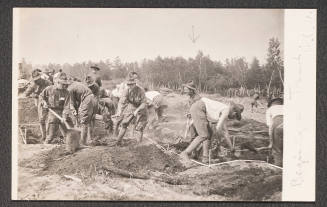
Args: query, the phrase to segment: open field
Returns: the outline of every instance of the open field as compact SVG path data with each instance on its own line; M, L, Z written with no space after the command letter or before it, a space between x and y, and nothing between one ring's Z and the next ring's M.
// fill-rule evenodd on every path
M282 170L265 162L269 157L269 153L265 151L258 153L242 150L238 161L228 155L224 157L219 157L211 161L216 163L209 167L196 164L191 168L185 169L178 159L178 155L187 145L188 138L183 139L186 121L184 116L186 97L173 93L165 96L169 106L166 112L165 121L159 124L155 129L146 129L144 143L137 144L130 131L124 140L123 147L93 146L82 149L71 155L64 155L64 146L56 144L51 145L35 144L19 144L18 199L63 200L215 200L219 201L234 200L272 200L276 201L281 200ZM250 107L250 98L227 98L214 95L205 95L211 98L225 102L230 100L245 105L242 121L229 121L230 133L235 139L235 146L241 150L244 143L250 142L256 147L263 147L268 145L268 139L267 128L264 123L265 119L265 109L258 109L252 114ZM31 105L27 112L21 108L21 113L30 113L31 121L33 116L36 120L36 114L30 110L34 107ZM115 138L109 137L101 137L109 143L113 142ZM29 132L31 137L36 136L37 132ZM258 160L256 161L241 161L243 160ZM263 131L263 133L254 133L258 131Z

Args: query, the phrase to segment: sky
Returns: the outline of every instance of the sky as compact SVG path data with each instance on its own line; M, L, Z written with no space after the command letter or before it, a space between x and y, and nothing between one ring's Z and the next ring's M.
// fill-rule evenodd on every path
M165 57L172 57L181 56L185 58L194 57L200 49L213 60L223 61L227 58L244 57L250 62L256 56L262 65L266 60L269 38L277 37L283 45L283 10L271 9L129 9L107 8L90 9L82 8L20 8L14 10L14 22L18 22L14 27L14 35L18 38L13 40L17 47L16 54L19 59L25 58L28 63L39 64L57 63L61 64L88 61L113 60L118 55L123 62L140 61L145 58L152 59L158 56ZM193 25L195 36L200 35L194 44L189 37L192 33Z

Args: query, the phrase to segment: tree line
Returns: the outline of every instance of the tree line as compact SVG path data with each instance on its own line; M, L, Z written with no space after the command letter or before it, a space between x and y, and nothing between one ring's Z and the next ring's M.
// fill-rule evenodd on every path
M131 71L135 71L139 73L143 84L151 88L156 89L162 87L178 90L182 84L192 79L200 92L213 93L222 93L231 88L263 89L272 88L283 90L283 77L284 71L283 60L281 54L280 41L276 38L270 38L268 45L266 63L262 65L256 57L250 63L243 57L239 57L227 59L223 62L214 60L213 61L209 55L205 55L202 51L198 51L197 55L193 58L175 57L163 57L159 56L154 59L143 59L141 63L133 62L122 62L118 56L113 60L108 59L104 61L94 62L90 61L86 62L71 64L56 64L50 63L41 67L44 68L53 69L57 72L60 68L69 75L83 80L88 72L90 66L97 64L101 69L100 74L104 80L123 79ZM28 78L32 69L32 65L23 60L21 66L21 78Z

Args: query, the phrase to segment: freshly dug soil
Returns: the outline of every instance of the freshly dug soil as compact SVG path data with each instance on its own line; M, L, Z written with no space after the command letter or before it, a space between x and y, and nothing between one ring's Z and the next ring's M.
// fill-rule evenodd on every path
M183 176L193 181L191 190L197 195L205 196L214 195L219 195L224 196L232 200L251 200L251 201L268 199L274 195L275 196L274 200L281 200L281 197L276 196L275 194L281 191L282 181L281 169L271 167L264 163L257 164L243 161L240 161L235 163L226 164L219 166L213 166L210 168L201 167L197 169L189 170L182 173Z
M64 146L59 146L50 151L43 160L45 165L44 170L51 174L57 174L61 175L68 174L86 174L97 169L99 169L103 166L113 166L120 169L131 171L129 172L145 173L149 170L170 173L175 173L185 170L179 161L177 156L169 156L153 145L141 145L139 146L119 147L97 146L95 147L82 149L71 155L66 155L65 152ZM38 162L34 167L40 166ZM33 167L30 162L28 167Z

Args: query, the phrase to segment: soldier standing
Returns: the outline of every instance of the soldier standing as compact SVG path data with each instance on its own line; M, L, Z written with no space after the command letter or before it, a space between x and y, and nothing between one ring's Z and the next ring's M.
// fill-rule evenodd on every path
M48 113L48 109L44 108L41 101L39 101L39 96L44 89L53 84L49 81L41 78L41 74L38 69L32 71L32 78L33 80L27 89L26 88L25 95L26 97L30 97L35 99L35 104L37 107L38 111L38 115L43 142L46 138L46 121Z
M121 128L119 132L118 138L117 145L121 145L122 139L126 132L128 126L133 120L135 123L135 129L138 134L137 137L137 141L141 143L143 136L143 131L146 125L148 120L148 116L146 106L146 102L145 93L143 89L137 85L132 73L131 72L128 76L127 84L128 88L124 91L119 101L116 115L113 117L119 117L119 123L121 124Z
M56 85L52 85L45 88L40 95L40 101L44 104L42 104L44 108L49 108L51 109L60 116L62 116L64 109L65 105L66 107L67 105L66 110L69 106L69 94L68 89L67 91L68 85L72 82L68 81L67 77L65 73L61 73L59 77L57 77L55 84ZM49 133L44 143L49 144L55 136L59 125L59 128L63 136L66 137L66 128L64 124L52 113L50 112L48 116L49 127L48 128ZM68 113L67 110L64 114L64 118L68 117Z

